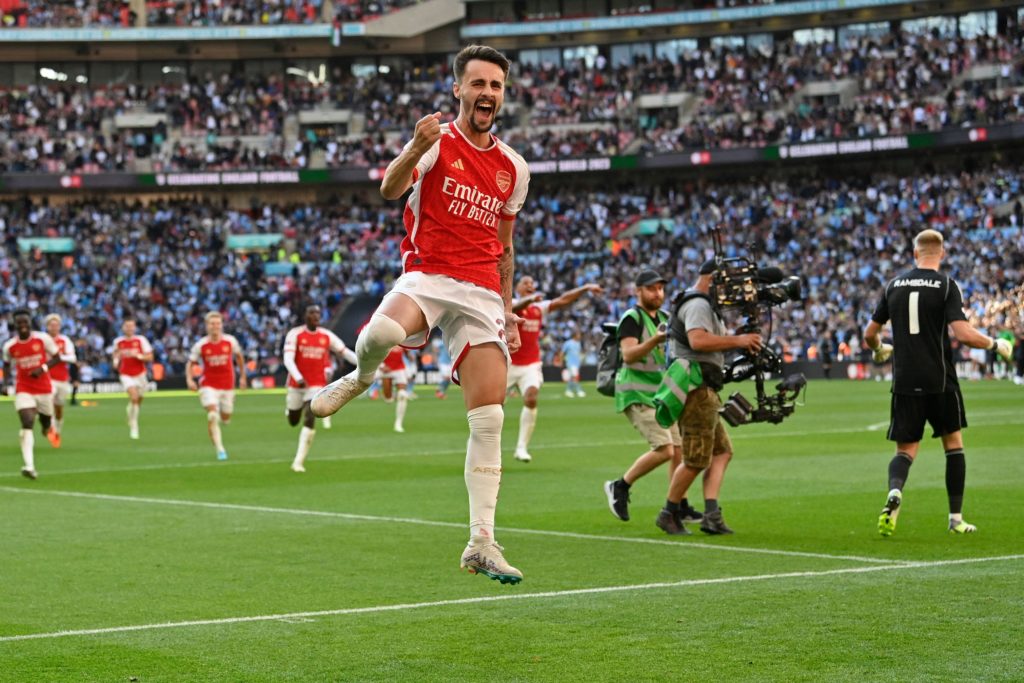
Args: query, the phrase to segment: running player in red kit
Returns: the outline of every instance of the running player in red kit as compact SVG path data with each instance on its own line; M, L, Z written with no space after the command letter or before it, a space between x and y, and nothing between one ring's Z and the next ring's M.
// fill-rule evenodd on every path
M535 427L539 389L543 382L542 365L539 341L544 319L547 314L570 305L587 292L603 294L602 288L596 284L587 284L569 291L552 300L544 300L543 294L537 294L533 277L525 276L516 284L517 299L512 310L523 317L523 322L519 323L520 349L511 355L511 366L507 380L507 390L516 386L523 398L523 407L520 418L519 433L514 458L522 462L530 462L532 458L528 451L528 445Z
M235 389L235 377L234 362L239 366L239 388L246 389L245 361L240 344L235 337L223 332L223 317L219 312L213 311L205 315L206 336L201 338L193 345L186 367L186 382L191 391L198 390L201 404L207 412L208 432L216 451L217 459L223 461L229 459L222 439L220 423L228 424L234 409ZM202 376L198 387L194 377L194 371L202 363Z
M461 381L470 431L465 469L470 511L470 541L461 558L460 566L505 583L519 583L523 574L508 564L494 538L494 517L501 476L501 431L509 353L519 348L518 316L511 311L514 259L512 234L514 218L525 202L530 174L524 158L490 133L504 99L509 60L490 46L469 46L455 56L453 93L460 103L456 121L442 124L440 112L425 117L416 124L414 137L388 167L381 185L382 197L397 200L411 188L403 217L408 234L402 243L403 273L359 336L356 346L357 370L324 388L312 399L311 410L320 417L335 412L370 386L381 362L395 345L424 346L433 327L439 327L453 359L453 381Z
M54 407L53 429L59 436L62 432L64 408L72 394L72 387L69 366L77 364L77 356L74 344L69 337L60 332L62 320L58 314L49 314L45 320L46 332L54 341L58 349L59 361L50 367L49 373L53 387Z
M288 372L286 404L288 422L293 427L303 420L297 451L291 467L292 471L299 473L305 472L304 463L315 437L315 417L309 409L309 402L315 392L326 384L332 353L339 355L352 365L356 365L356 356L335 333L320 326L321 310L319 306L311 305L305 309L305 325L292 328L286 335L283 352L284 364Z
M114 340L113 362L118 371L121 382L129 396L127 414L131 439L139 440L139 415L144 392L147 386L147 375L146 364L153 361L154 355L149 341L144 337L136 334L136 321L129 316L122 324L122 335Z
M396 401L396 410L393 428L396 433L404 433L404 419L409 398L408 385L408 370L406 366L405 351L402 347L395 347L384 360L379 369L378 376L382 383L382 392L385 402Z
M10 394L6 385L9 378L16 374L14 406L19 416L21 427L19 438L24 465L21 471L22 475L33 480L37 478L34 460L34 436L32 430L37 414L42 431L55 448L60 446L60 437L52 428L53 398L48 366L58 361L58 348L50 336L32 330L31 318L28 310L20 309L14 312L13 318L16 335L3 345L4 377L4 394Z

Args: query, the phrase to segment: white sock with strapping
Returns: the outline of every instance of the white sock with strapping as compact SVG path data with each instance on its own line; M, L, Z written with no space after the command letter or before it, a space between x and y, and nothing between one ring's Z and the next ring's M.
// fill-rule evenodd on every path
M516 452L528 452L528 447L535 427L537 416L537 407L529 408L524 406L521 412L518 439L516 448Z
M57 434L62 434L63 418L58 419L54 417L53 423L53 427Z
M21 429L19 432L19 440L23 457L24 467L34 471L34 434L32 429Z
M128 422L131 429L138 430L138 423L140 410L140 406L134 402L129 402L127 409Z
M302 467L310 450L317 430L304 426L300 430L298 445L295 457L293 463L293 467L297 466Z
M501 432L504 414L500 404L490 404L470 410L467 415L470 430L465 467L465 479L469 497L471 536L494 537L494 519L501 477Z
M380 313L375 313L357 339L355 350L357 357L357 374L359 381L368 384L372 382L381 363L391 350L407 338L407 333L399 323Z

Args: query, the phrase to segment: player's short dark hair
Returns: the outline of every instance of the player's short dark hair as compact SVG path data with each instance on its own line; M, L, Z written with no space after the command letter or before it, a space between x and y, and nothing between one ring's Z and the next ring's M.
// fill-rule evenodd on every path
M482 45L471 45L464 48L456 55L453 66L454 73L456 82L461 82L467 65L472 60L486 61L501 67L506 78L509 72L511 62L503 53L491 47Z
M12 319L16 318L20 316L24 316L28 317L31 321L32 316L29 310L25 308L19 308L14 310L12 314Z

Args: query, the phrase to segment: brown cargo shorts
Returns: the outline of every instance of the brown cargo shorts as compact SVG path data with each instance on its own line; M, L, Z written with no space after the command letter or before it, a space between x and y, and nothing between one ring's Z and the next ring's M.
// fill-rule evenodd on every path
M682 451L684 464L695 469L703 469L709 466L714 455L732 451L732 445L718 412L722 405L718 393L705 386L700 386L690 391L687 396L683 414L679 422L680 429L682 433Z

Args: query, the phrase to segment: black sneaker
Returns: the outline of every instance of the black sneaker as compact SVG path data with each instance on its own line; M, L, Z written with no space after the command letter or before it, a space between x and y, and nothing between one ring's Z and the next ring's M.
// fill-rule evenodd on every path
M716 535L724 535L733 534L734 532L725 522L722 514L722 510L719 509L714 512L705 514L699 530L707 534Z
M656 520L656 525L670 535L693 535L683 524L682 525L673 513L666 509L662 509L659 514Z
M703 513L690 506L688 506L685 510L681 510L678 516L678 520L682 523L699 523L703 521L704 517Z
M619 482L619 480L605 482L604 487L609 507L613 515L622 521L630 521L628 508L629 498L629 490Z

